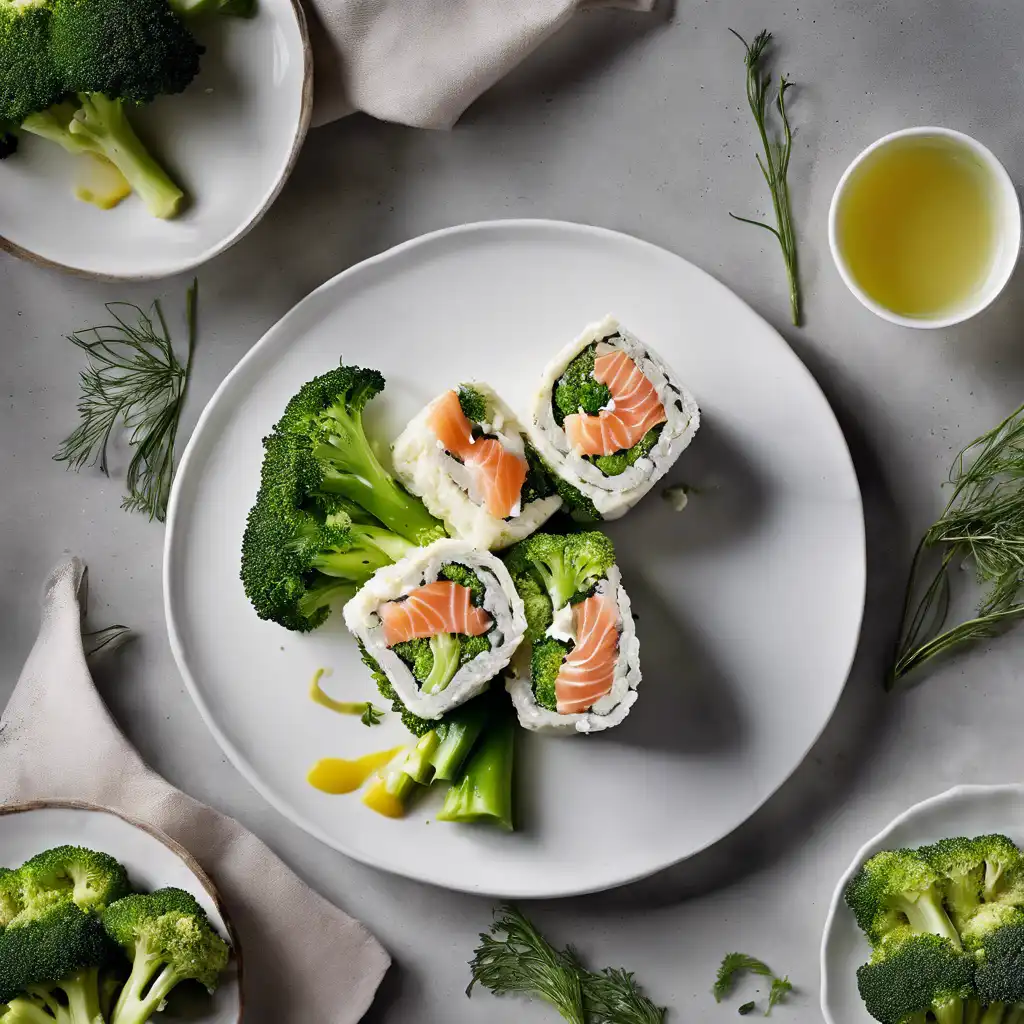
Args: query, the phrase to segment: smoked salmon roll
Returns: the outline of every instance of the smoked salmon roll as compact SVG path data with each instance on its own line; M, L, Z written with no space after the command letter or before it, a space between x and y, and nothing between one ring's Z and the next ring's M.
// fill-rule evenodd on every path
M635 702L640 679L639 651L629 597L622 585L611 541L602 533L595 531L565 535L538 533L512 547L504 559L524 604L527 621L527 641L516 654L505 682L522 727L535 731L588 733L608 729L622 722Z
M561 481L559 488L568 510L579 520L616 519L635 505L672 466L691 441L700 424L698 404L664 360L610 317L591 325L550 363L542 378L531 416L530 437L545 464Z
M489 551L503 548L534 532L562 506L555 484L514 413L488 385L476 382L463 384L438 396L410 422L393 446L393 463L397 474L410 491L420 497L434 516L444 520L451 534Z
M524 636L526 628L524 606L503 563L495 556L464 541L443 538L395 563L379 569L343 608L345 624L386 677L409 713L424 719L437 719L482 692L509 663Z

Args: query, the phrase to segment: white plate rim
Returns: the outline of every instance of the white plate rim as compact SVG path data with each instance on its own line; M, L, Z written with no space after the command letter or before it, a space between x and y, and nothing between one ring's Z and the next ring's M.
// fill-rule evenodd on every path
M841 878L834 891L822 936L819 961L821 981L820 990L820 1007L826 1024L837 1024L828 1007L829 987L829 974L827 968L827 957L829 942L838 914L845 911L844 893L849 882L868 858L888 846L887 840L896 831L915 817L945 803L951 803L962 798L975 798L999 795L1013 795L1024 800L1024 784L1009 783L1005 784L962 784L914 804L895 818L882 830L862 846Z
M83 279L107 282L144 282L158 280L195 269L231 248L255 227L274 203L293 172L310 126L313 106L313 56L306 15L299 0L289 0L289 5L297 24L301 43L303 67L300 113L288 158L277 180L266 195L262 204L251 217L218 243L199 254L162 269L139 273L114 274L86 269L42 256L0 234L0 250L41 268L61 271Z
M470 882L440 882L417 871L415 866L376 862L326 833L294 809L265 783L221 729L203 699L199 687L188 666L174 610L170 584L171 567L175 552L176 520L181 487L208 420L237 375L284 331L293 319L299 319L306 306L345 277L354 276L394 256L456 236L496 230L561 230L623 243L680 259L720 287L727 287L703 269L663 247L624 232L588 224L544 218L503 218L458 224L414 237L344 269L314 289L284 314L231 369L214 392L199 417L177 468L169 501L165 533L162 588L169 645L183 680L210 732L238 770L262 797L290 822L329 847L361 863L389 873L453 891L487 896L526 899L563 898L605 891L644 879L699 854L732 834L743 822L682 857L669 858L616 879L551 890L542 886L510 892L493 891ZM859 481L846 438L828 401L813 375L777 330L729 289L732 297L759 318L779 342L780 357L790 359L796 370L822 397L840 441L856 497L859 526L859 614L846 657L842 685L820 727L789 772L750 812L745 821L755 814L788 782L825 731L843 694L859 645L866 600L866 533Z
M81 810L116 817L136 829L146 833L158 841L179 858L207 893L215 906L228 933L233 958L237 966L236 982L238 990L239 1009L235 1024L241 1024L244 1016L244 966L243 953L236 929L225 904L215 884L187 849L157 827L116 809L84 801L57 799L38 800L0 805L0 817L49 809Z

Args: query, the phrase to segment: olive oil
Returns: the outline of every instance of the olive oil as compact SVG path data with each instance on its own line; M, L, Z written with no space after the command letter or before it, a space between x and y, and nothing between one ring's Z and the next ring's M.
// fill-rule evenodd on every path
M962 308L975 298L991 274L1000 247L996 192L990 171L970 149L951 138L939 136L908 136L879 147L853 170L836 213L836 241L853 281L874 301L891 312L909 318L937 318Z

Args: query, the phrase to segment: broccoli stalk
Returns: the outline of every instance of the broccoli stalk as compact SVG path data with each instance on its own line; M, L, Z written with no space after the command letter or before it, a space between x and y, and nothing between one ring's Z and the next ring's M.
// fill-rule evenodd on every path
M104 927L112 939L122 946L132 963L132 970L113 1011L110 1024L144 1024L163 1006L172 990L183 980L196 980L212 992L228 962L229 950L226 944L212 929L203 910L192 896L182 890L167 888L149 894L128 896L110 905L102 916Z
M448 714L436 730L441 740L432 756L433 779L439 781L451 781L457 775L493 714L493 702L483 698L477 698Z
M119 170L133 190L139 195L152 215L161 219L172 219L179 211L184 194L139 140L125 114L123 100L110 99L101 93L79 93L80 108L75 112L68 129L72 137L85 139L92 149L107 159Z
M512 812L512 780L514 755L515 721L506 713L490 724L460 777L447 793L438 820L453 822L481 822L496 825L508 831L513 831Z

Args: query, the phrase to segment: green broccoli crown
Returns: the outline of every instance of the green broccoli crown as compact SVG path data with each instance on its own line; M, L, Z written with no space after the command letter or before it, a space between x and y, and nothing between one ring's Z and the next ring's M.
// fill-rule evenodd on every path
M513 574L512 578L517 591L524 604L527 627L526 638L532 642L538 642L543 639L553 620L553 612L552 603L547 591L535 574L531 572L519 572Z
M25 906L23 892L22 878L20 872L0 867L0 929L4 928L23 911Z
M440 567L439 577L470 589L472 602L478 605L482 603L484 596L484 586L479 576L473 570L466 566L458 563L446 563Z
M955 946L959 946L960 940L943 906L942 893L942 879L929 862L915 850L882 851L869 859L847 886L845 897L859 924L872 942L877 944L890 932L908 923L915 931L947 937Z
M580 412L595 415L609 403L612 394L606 385L595 380L593 376L596 358L596 343L587 347L573 359L557 382L552 395L552 408L555 420L561 427L566 416Z
M312 456L308 439L294 435L273 434L266 439L260 490L248 517L242 543L241 578L247 594L258 615L293 630L308 631L320 625L329 614L331 603L339 597L348 597L379 568L402 556L410 545L381 527L355 522L341 509L346 500L334 498L325 503L339 510L325 515L323 502L316 499L315 490L320 478L318 464Z
M203 48L194 38L181 18L165 0L52 0L51 56L67 92L84 93L101 93L110 98L138 104L150 102L159 95L181 93L196 77Z
M916 1015L931 1012L940 1024L951 1024L962 1019L962 1002L974 996L974 963L971 957L958 950L947 940L938 936L915 933L908 927L896 929L884 938L872 954L871 961L857 971L858 986L867 1011L882 1024L904 1024Z
M31 113L44 109L59 100L66 90L62 77L50 54L51 12L46 2L23 3L12 0L0 0L0 121L17 126Z
M973 933L970 940L977 959L975 979L980 999L986 1003L1024 1004L1024 914L1015 908L1006 908L1011 911L1003 917L1001 924L993 927L984 937Z
M457 390L457 394L461 410L468 420L475 424L489 421L489 403L485 396L471 384L460 384Z
M531 573L545 588L554 609L559 609L571 601L578 600L588 595L600 579L604 578L614 563L614 548L609 538L597 531L563 535L538 533L514 545L506 556L506 563L515 581Z
M52 986L82 969L102 965L109 957L110 947L97 916L85 912L68 899L50 906L36 918L0 933L0 1003L8 1002L33 985Z
M126 872L123 866L108 854L74 846L62 846L42 852L29 860L20 868L25 903L30 906L40 901L69 898L83 910L99 910L128 893L130 889Z
M534 644L531 653L531 678L535 699L538 705L550 711L557 711L556 692L556 680L569 648L567 644L554 638L547 637Z
M619 451L611 455L595 456L592 461L606 476L618 476L634 465L639 459L648 456L656 445L664 428L664 424L658 424L653 427L631 448Z
M434 656L429 639L417 637L396 644L391 648L410 668L415 679L421 683L429 677L434 665Z

